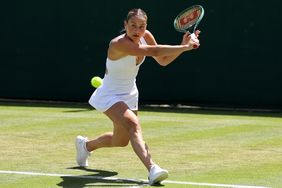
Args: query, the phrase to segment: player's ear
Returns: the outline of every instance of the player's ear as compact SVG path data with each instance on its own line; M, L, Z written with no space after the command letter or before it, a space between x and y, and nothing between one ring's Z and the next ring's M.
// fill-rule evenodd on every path
M128 24L126 20L124 20L124 27L126 30L127 24Z

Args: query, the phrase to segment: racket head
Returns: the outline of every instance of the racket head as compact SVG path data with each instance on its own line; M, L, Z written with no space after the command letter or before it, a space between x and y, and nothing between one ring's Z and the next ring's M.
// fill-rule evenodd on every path
M177 31L187 33L185 32L189 32L188 29L194 26L194 28L193 33L200 22L202 19L204 15L204 8L200 5L195 5L188 8L187 8L178 14L174 20L174 27Z

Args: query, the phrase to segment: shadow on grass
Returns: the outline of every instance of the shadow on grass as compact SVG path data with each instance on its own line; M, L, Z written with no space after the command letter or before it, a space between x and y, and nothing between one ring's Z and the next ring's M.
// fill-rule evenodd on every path
M62 180L61 182L57 184L59 186L65 188L74 188L93 187L125 187L140 186L140 187L148 185L145 181L130 179L120 178L116 178L112 177L115 176L119 174L117 172L101 170L92 169L77 167L72 167L67 169L75 169L89 172L93 172L94 174L83 175L71 176L61 176Z

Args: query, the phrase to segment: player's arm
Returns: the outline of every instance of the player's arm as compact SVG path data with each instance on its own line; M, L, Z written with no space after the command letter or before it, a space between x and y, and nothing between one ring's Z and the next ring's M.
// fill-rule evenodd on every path
M187 44L179 45L159 45L155 43L149 44L148 42L148 45L136 44L129 40L129 39L122 37L121 37L111 41L108 52L108 56L112 59L118 59L118 58L126 55L139 56L147 56L158 57L177 54L181 54L182 52L187 51L192 49L191 45Z
M169 64L175 60L182 52L176 52L176 53L168 55L169 54L162 56L153 56L153 57L160 65L165 66ZM148 44L154 45L158 45L153 35L149 32L148 31L145 35L145 39ZM183 37L181 45L185 45L189 44L190 46L194 44L195 42L197 43L200 41L191 42L190 39L191 39L187 32L186 34L183 35ZM200 31L197 31L196 34L198 38Z

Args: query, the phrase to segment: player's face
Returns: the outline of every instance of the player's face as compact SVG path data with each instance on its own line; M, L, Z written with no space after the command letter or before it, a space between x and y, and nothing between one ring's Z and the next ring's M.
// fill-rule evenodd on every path
M135 16L134 16L124 23L126 31L127 36L131 38L133 41L138 42L139 42L140 39L144 34L146 30L147 22L147 18L143 16L137 16L139 15Z

